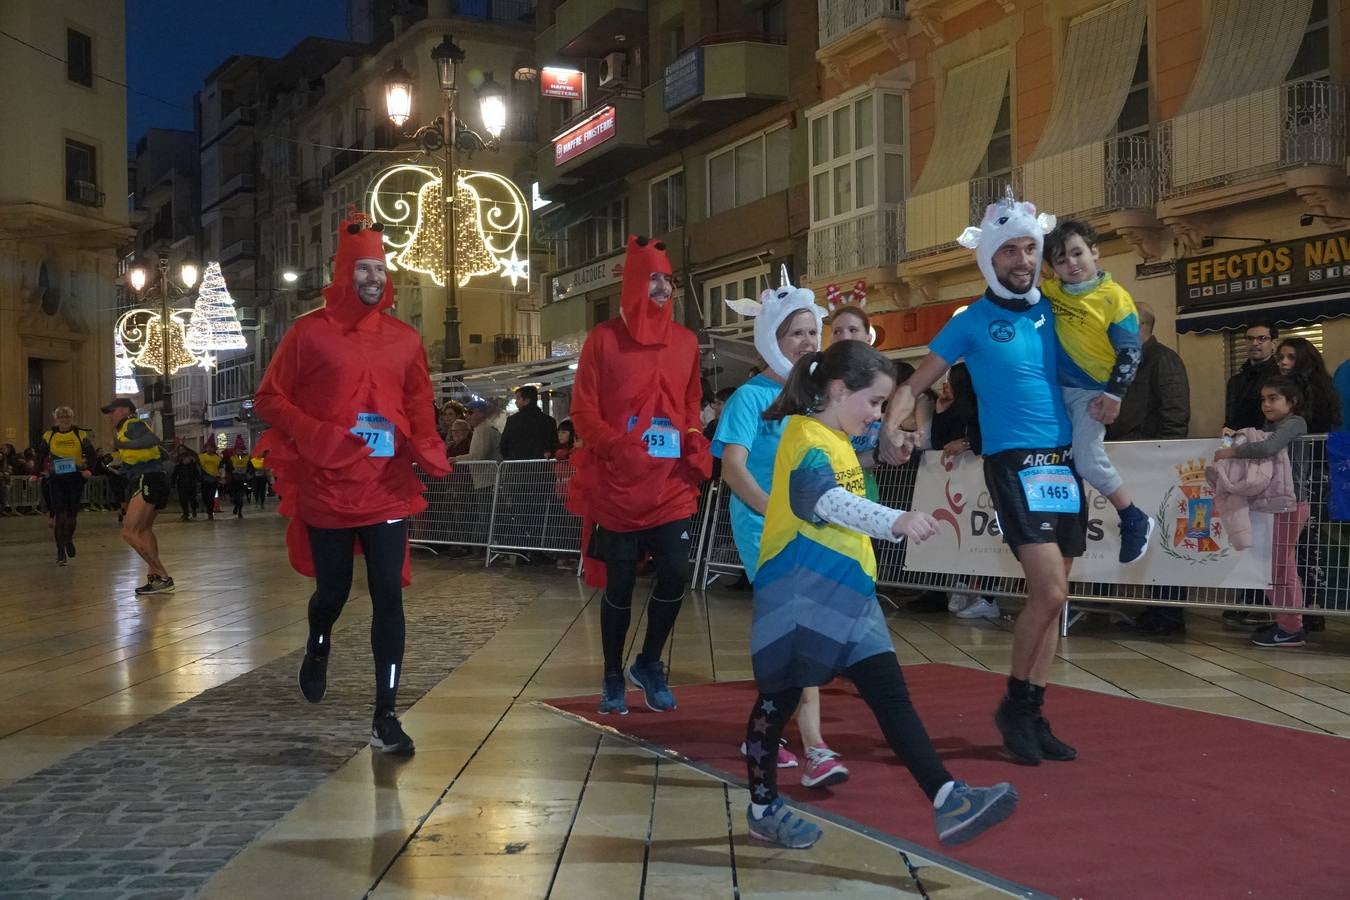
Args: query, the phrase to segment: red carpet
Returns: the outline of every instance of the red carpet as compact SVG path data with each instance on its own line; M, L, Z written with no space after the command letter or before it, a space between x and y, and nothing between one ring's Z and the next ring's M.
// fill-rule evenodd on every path
M1025 888L1061 897L1326 898L1350 896L1350 811L1350 740L1052 685L1046 707L1056 732L1078 748L1078 761L1023 768L1006 759L991 718L1005 679L993 673L938 664L905 666L906 676L925 724L953 774L976 785L1011 780L1021 796L1020 808L1008 822L964 847L938 849L929 803L883 743L870 713L845 681L823 691L824 734L852 771L851 780L829 792L811 791L798 785L800 769L779 770L786 794L842 825L931 849L927 855L1010 889ZM629 692L629 716L597 716L595 696L550 700L551 707L683 756L720 776L744 785L745 769L737 752L755 689L750 681L675 688L680 709L660 715L647 710L637 692ZM789 730L794 752L802 752L795 725ZM816 850L828 852L828 833Z

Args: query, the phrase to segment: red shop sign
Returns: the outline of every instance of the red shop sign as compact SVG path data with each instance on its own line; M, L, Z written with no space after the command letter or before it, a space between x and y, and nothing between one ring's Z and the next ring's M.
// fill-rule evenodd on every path
M616 135L616 109L612 106L607 106L598 112L554 139L555 155L555 166L560 165L588 151Z
M547 97L572 100L583 100L583 74L580 70L552 67L544 67L541 72L540 80L542 96Z

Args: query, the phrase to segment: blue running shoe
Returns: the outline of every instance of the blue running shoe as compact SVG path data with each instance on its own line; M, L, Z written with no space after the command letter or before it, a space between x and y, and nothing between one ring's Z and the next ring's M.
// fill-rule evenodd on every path
M668 686L664 664L659 660L643 660L640 656L627 668L628 676L634 685L643 690L646 704L653 711L675 710L677 703Z
M1013 787L1006 782L983 788L970 786L964 782L957 781L941 808L935 809L935 822L940 843L950 846L965 843L1006 819L1016 808L1018 796Z
M625 697L625 687L623 675L605 675L602 691L602 698L598 706L598 713L603 714L616 713L620 715L628 715Z
M1121 537L1120 541L1119 562L1124 565L1131 564L1141 559L1148 550L1155 525L1154 518L1132 505L1121 512L1120 521Z
M751 837L791 849L803 849L811 847L820 838L822 831L818 826L801 818L790 811L786 806L782 797L778 796L770 803L762 816L756 819L752 807L748 807L746 815Z

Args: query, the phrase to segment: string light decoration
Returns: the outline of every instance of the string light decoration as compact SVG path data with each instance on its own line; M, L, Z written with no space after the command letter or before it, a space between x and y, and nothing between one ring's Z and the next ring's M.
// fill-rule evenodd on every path
M197 354L214 350L243 349L247 347L235 309L235 303L227 288L219 262L208 262L200 286L186 335L186 347Z
M115 375L115 393L120 395L138 393L139 387L135 377L133 362L119 335L114 333Z
M473 280L495 275L508 284L498 288L524 294L529 291L529 206L523 194L512 181L496 173L460 170L457 179L456 204L455 267L458 286L466 286ZM444 286L446 277L444 195L440 170L408 162L383 170L372 180L367 206L375 220L383 223L388 267L394 271L402 269L428 275L438 285Z
M160 312L147 309L132 309L122 315L116 324L115 334L136 367L148 369L158 374L164 374L165 344L168 345L168 374L200 363L201 359L186 346L187 325L182 318L188 313L183 310L170 310L167 330Z

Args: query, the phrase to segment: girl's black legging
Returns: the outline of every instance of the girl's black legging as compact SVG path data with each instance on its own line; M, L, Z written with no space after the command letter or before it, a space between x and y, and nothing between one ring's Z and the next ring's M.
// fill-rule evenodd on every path
M308 607L309 635L307 650L317 655L328 655L332 630L348 598L352 584L355 541L359 541L365 559L368 585L373 609L370 638L376 669L375 712L377 716L395 708L398 681L401 676L406 630L402 599L402 574L407 546L406 520L344 529L324 529L311 526L308 530L316 577L316 588Z
M870 708L888 743L930 800L934 799L942 786L953 779L939 758L910 699L896 655L892 651L870 657L844 670L843 674L855 683L859 693ZM759 695L749 717L746 734L747 751L746 759L752 802L767 805L777 796L777 749L785 727L797 708L802 688L790 688L779 692Z
M265 507L265 502L268 490L268 482L265 476L255 477L252 481L251 488L253 492L257 506L261 509Z
M176 485L182 516L186 519L190 514L195 515L197 511L197 501L198 493L196 484L191 482L185 483L181 482Z
M201 500L205 511L209 518L213 517L214 511L214 507L217 491L217 484L216 480L208 477L201 480Z
M58 558L65 558L76 530L77 516L81 508L84 480L82 474L72 474L54 475L46 480L48 507L52 516L53 536L58 552Z
M233 505L233 512L236 516L242 514L244 505L246 486L245 478L239 477L230 479L229 490Z

